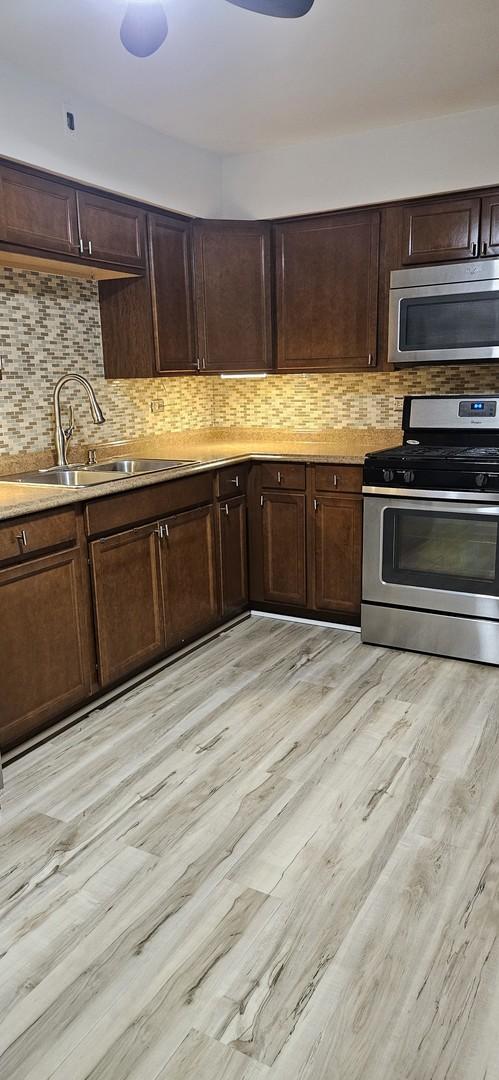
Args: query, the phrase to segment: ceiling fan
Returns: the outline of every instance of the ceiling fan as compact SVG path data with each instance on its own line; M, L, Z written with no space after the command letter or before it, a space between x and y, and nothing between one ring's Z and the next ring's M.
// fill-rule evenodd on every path
M168 23L162 0L129 0L121 26L120 35L123 46L130 53L138 57L147 57L156 52L165 41L168 33ZM231 4L256 13L281 18L298 18L308 14L315 0L227 0Z

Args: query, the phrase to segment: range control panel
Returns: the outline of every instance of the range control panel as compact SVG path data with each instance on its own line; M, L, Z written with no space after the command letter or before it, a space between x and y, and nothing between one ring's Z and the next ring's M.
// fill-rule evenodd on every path
M497 403L496 399L476 399L474 400L463 400L459 402L458 415L462 417L495 417L497 413Z
M471 431L482 428L486 431L497 431L499 437L499 398L493 395L473 396L450 395L439 397L408 396L404 399L403 420L403 428L406 434L413 430L418 431L447 431L452 430Z

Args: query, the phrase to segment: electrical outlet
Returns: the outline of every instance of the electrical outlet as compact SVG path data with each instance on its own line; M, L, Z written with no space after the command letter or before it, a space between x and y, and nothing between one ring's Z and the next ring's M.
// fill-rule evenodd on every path
M154 414L159 413L164 411L164 399L160 398L156 398L158 399L154 399L150 402L151 412Z

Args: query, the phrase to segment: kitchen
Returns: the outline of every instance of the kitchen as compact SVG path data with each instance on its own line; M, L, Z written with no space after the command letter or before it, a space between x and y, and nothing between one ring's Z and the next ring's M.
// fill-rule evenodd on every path
M421 9L394 23L391 0L375 15L358 5L377 42L378 73L363 72L362 127L342 53L352 37L351 12L317 1L288 19L265 3L120 3L38 6L28 0L1 15L0 78L10 90L0 109L0 566L2 811L0 1061L4 1077L368 1077L494 1076L498 958L495 895L498 730L499 250L497 27L493 3L481 0L473 17L460 3L453 50L445 54L446 99L431 50L449 32L449 2L432 5L431 34ZM409 92L422 71L404 68L389 109L379 61L398 49L408 60L408 33L432 73L415 113ZM263 106L283 44L310 81ZM87 97L85 63L64 54L63 44L77 34L95 80ZM239 57L240 70L216 68L220 40ZM476 49L481 78L463 80L462 57ZM204 60L189 92L185 50ZM253 97L248 90L255 54L262 62L262 84ZM318 108L314 123L297 108L300 92ZM339 65L329 90L326 40ZM167 87L177 90L174 116L163 103ZM357 167L375 143L369 170Z

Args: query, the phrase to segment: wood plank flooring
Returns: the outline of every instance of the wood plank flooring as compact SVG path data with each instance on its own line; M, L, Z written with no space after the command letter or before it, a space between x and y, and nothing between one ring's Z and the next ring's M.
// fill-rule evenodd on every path
M6 768L0 827L0 1075L3 1080L488 1080L499 1080L499 669L362 645L354 633L253 617L229 631Z

